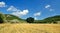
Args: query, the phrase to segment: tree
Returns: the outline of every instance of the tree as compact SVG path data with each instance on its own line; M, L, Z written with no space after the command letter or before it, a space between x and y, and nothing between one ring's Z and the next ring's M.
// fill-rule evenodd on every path
M29 23L33 23L34 22L34 18L30 17L25 20Z
M1 16L0 17L0 23L3 23L3 20Z
M6 19L4 14L0 12L0 23L6 22L5 19Z

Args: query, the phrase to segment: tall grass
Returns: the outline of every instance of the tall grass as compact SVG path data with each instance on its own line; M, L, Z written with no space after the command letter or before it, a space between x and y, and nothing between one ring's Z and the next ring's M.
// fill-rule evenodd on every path
M0 24L0 33L60 33L60 24L31 24L25 23L13 24L8 23L6 24Z

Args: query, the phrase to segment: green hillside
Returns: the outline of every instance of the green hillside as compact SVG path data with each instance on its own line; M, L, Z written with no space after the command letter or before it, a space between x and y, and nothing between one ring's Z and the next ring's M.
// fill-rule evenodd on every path
M43 19L45 20L51 20L60 21L60 15L56 15L58 16L54 16Z
M49 17L42 20L36 20L35 23L58 23L58 20L60 24L60 15L56 15L56 16Z
M2 18L4 22L8 22L11 23L9 22L15 23L17 23L22 22L20 23L27 22L22 19L14 15L8 14L6 14L0 13L0 17Z
M22 19L16 16L8 14L5 14L5 18L6 16L7 20L11 20L15 19L22 20Z
M54 22L54 23L58 21L60 21L60 15L56 15L56 16L49 17L44 19L44 21L52 23Z

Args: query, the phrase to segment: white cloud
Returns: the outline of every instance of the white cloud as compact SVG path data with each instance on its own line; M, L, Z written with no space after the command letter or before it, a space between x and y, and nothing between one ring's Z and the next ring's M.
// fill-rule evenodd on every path
M50 9L50 11L54 11L54 9Z
M47 8L51 7L51 5L46 5L45 8Z
M13 6L11 6L6 10L9 11L21 11L19 10Z
M28 10L25 10L21 11L17 11L12 13L13 15L20 16L26 15L30 12Z
M50 11L54 11L55 10L51 8L51 5L47 5L44 7Z
M37 17L33 18L36 20L37 20Z
M11 14L16 16L20 16L20 12L12 12Z
M40 16L41 14L41 12L38 12L33 15L35 16Z
M30 11L27 10L22 10L24 11L20 12L20 14L25 15Z
M0 2L0 7L6 7L6 6L5 2Z
M21 11L22 10L15 8L17 7L11 6L7 9L7 11L11 11L12 13L10 14L15 15L19 17L25 15L27 15L29 13L28 9Z

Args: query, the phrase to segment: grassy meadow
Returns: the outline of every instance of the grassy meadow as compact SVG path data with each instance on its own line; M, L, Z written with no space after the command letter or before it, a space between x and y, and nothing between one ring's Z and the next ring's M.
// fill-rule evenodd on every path
M3 23L5 24L0 24L0 33L60 33L60 24L35 24L23 23L17 23L13 24L7 23Z

